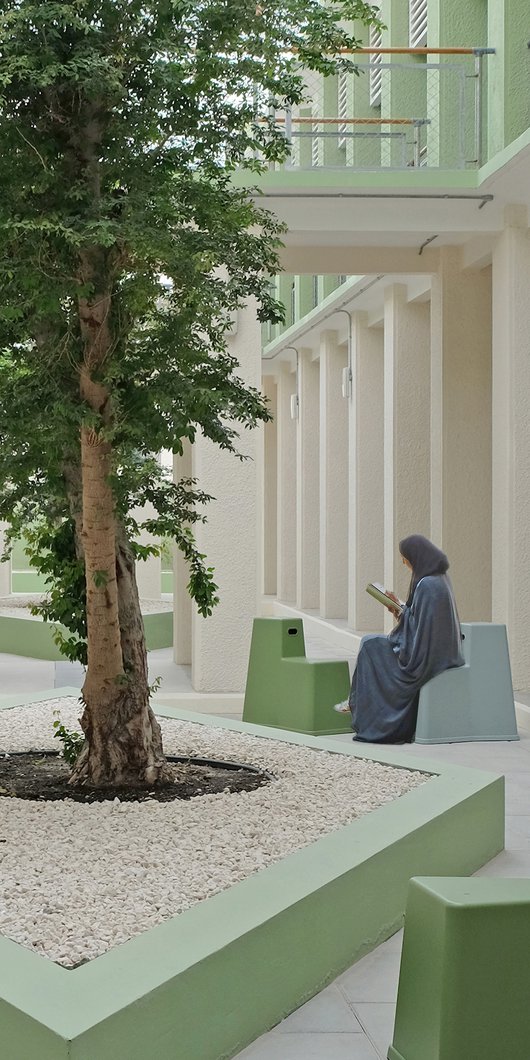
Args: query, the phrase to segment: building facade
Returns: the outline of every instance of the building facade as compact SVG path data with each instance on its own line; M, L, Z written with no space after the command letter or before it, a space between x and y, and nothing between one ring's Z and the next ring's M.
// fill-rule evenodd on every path
M248 381L262 384L275 417L272 423L242 441L250 460L241 468L199 439L180 464L218 498L199 534L221 587L221 603L212 620L193 615L176 571L176 659L191 662L196 691L238 692L244 687L252 618L257 614L303 613L331 643L354 649L363 633L383 629L382 611L365 593L366 582L377 579L403 594L406 585L398 553L398 540L411 532L425 533L448 553L462 620L507 623L515 688L530 689L530 58L526 0L381 0L381 17L387 29L366 39L367 53L359 56L360 72L308 84L308 102L295 113L277 115L292 146L288 164L271 168L261 179L262 202L287 223L282 275L274 282L286 308L286 325L261 334L251 305L240 316L231 341Z

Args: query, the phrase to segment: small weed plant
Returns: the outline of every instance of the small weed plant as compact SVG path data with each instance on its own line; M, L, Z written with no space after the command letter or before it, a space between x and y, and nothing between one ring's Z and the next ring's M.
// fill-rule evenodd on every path
M70 766L74 765L80 753L84 743L84 735L74 730L69 730L62 724L59 710L54 710L53 715L54 719L53 723L54 733L54 738L58 738L62 744L62 749L60 753L65 760Z

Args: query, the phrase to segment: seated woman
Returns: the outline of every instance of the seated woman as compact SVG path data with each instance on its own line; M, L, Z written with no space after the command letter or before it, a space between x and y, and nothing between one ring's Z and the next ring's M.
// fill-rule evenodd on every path
M452 587L447 572L449 564L444 553L423 536L413 535L401 541L399 547L403 562L412 572L407 600L401 615L396 608L397 624L389 635L370 635L363 637L352 682L348 704L338 704L337 710L351 710L354 739L365 742L386 743L412 742L415 732L420 688L429 680L444 670L464 664L461 648L461 630Z

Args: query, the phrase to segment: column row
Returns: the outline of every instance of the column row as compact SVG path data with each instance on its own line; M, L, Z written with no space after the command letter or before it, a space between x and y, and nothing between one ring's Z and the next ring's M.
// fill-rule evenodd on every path
M346 342L332 329L320 332L318 347L298 348L296 365L283 365L276 379L276 447L272 455L276 468L276 492L271 477L264 505L269 528L272 499L276 516L275 547L265 553L265 583L268 593L276 591L278 599L304 610L318 610L322 617L345 619L356 632L380 629L383 618L365 592L367 581L380 579L400 593L406 592L406 573L399 562L398 541L412 532L431 536L448 554L463 619L488 620L491 608L491 270L463 271L458 248L443 248L431 291L411 300L406 283L387 285L381 317L370 320L365 312L352 312Z

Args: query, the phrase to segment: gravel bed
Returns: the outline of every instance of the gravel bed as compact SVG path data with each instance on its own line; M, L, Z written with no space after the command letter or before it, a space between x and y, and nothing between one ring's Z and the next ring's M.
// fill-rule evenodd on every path
M42 601L42 597L34 595L21 594L13 596L0 597L0 617L13 617L23 619L28 619L38 621L43 621L39 616L32 615L29 609ZM142 614L146 614L166 612L173 610L173 604L172 600L164 599L155 600L149 599L144 599L140 601Z
M161 719L166 751L236 760L265 768L278 779L265 787L250 793L206 795L186 802L101 803L91 804L0 799L0 933L67 968L93 958L258 871L307 844L428 781L423 773L390 767L344 755L333 754L200 724ZM58 747L52 736L52 710L57 707L67 728L76 728L79 706L75 698L63 698L36 705L0 711L0 752Z

